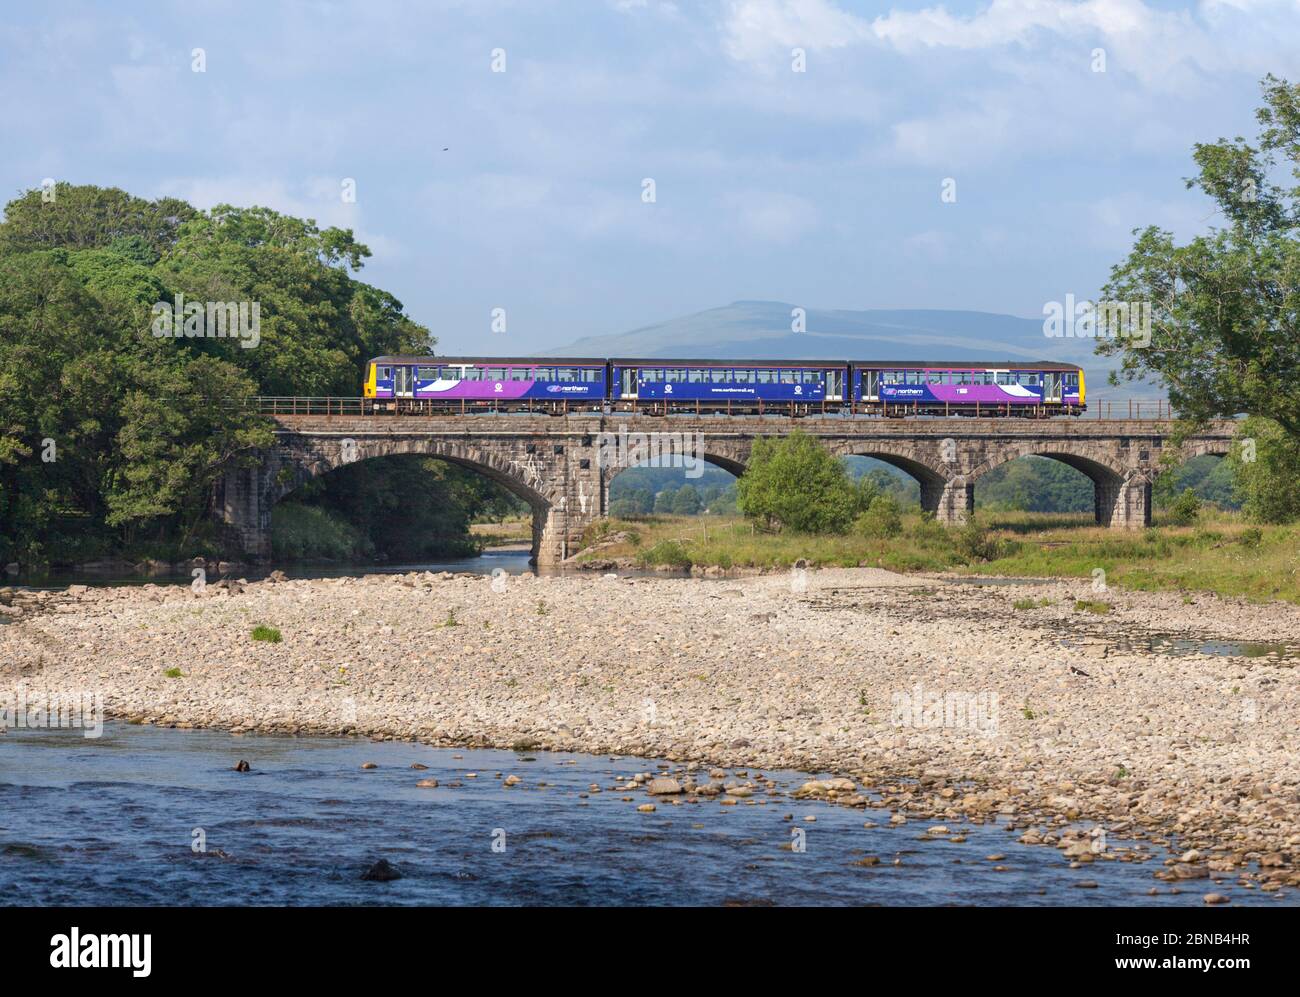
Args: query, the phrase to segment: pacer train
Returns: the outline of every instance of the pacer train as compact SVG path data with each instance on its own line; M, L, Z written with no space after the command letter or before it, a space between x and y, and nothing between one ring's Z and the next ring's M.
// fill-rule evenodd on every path
M751 414L961 415L1042 417L1080 414L1086 409L1084 375L1080 367L1056 362L954 362L543 358L383 356L368 362L364 390L366 408L378 412L531 412L632 411L647 413Z

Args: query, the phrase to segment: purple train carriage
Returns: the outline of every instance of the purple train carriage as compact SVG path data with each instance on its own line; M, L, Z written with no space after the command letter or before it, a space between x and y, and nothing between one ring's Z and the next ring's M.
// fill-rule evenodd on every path
M542 358L390 356L373 358L367 365L364 396L367 411L464 413L527 411L560 415L586 411L806 416L815 414L905 416L947 416L960 415L1041 417L1080 414L1086 409L1083 371L1077 366L1052 362L955 362Z

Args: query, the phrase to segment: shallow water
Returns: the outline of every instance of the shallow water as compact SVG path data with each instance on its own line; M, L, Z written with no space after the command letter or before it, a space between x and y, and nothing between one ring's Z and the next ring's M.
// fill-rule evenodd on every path
M569 754L439 749L401 742L259 736L108 724L101 739L84 739L78 731L9 730L0 743L0 904L507 904L1128 905L1198 906L1210 890L1230 895L1234 902L1271 906L1295 904L1300 890L1278 897L1202 879L1177 896L1151 878L1160 858L1141 865L1100 861L1072 871L1055 848L1022 846L1001 826L964 826L968 841L922 840L928 821L890 828L885 809L857 810L759 795L767 804L720 806L716 800L676 806L660 796L654 814L636 811L647 796L610 791L616 777L657 769L654 761ZM362 870L381 857L400 869L403 879L388 883L361 881ZM766 772L787 792L808 776ZM805 852L788 851L794 829L804 831ZM504 789L496 773L519 775L522 784ZM416 789L416 780L438 778L438 789ZM855 865L865 855L880 856L878 867ZM193 850L197 828L204 834L206 852ZM250 761L251 773L232 771L238 759ZM607 790L581 798L593 781Z

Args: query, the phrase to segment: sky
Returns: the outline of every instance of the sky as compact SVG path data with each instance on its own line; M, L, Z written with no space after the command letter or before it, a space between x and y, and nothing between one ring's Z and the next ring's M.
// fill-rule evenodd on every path
M448 2L21 4L6 0L0 28L0 188L7 197L51 179L120 187L141 197L180 196L199 207L255 204L353 230L375 253L359 276L395 294L448 353L526 353L747 299L781 300L817 309L922 308L975 309L1037 318L1045 302L1092 296L1132 243L1131 229L1155 223L1186 239L1216 223L1208 200L1185 187L1193 143L1253 132L1262 75L1300 80L1300 0L1000 0L943 4L794 0L520 0Z

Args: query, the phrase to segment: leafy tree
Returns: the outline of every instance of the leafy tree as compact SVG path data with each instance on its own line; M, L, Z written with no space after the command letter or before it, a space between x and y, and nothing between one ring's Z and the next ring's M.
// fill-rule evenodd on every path
M902 533L902 521L899 505L892 495L883 494L877 496L872 500L868 509L857 517L854 522L854 531L862 535L875 538L892 538Z
M1276 422L1260 418L1249 418L1242 424L1239 439L1250 442L1250 446L1235 446L1229 458L1233 468L1237 497L1243 502L1243 510L1250 519L1266 523L1285 523L1300 517L1300 442L1283 432Z
M805 433L797 432L783 438L760 437L755 441L746 473L737 482L737 505L746 516L762 522L766 527L806 533L843 533L859 510L857 490L849 480L843 464Z
M1199 170L1185 185L1202 191L1217 204L1222 225L1179 246L1170 232L1151 226L1140 232L1127 259L1113 269L1102 296L1112 301L1149 302L1152 310L1152 335L1149 347L1125 338L1098 340L1100 354L1121 354L1120 374L1127 379L1153 376L1166 384L1173 407L1190 422L1243 413L1273 419L1291 438L1300 438L1300 213L1300 88L1270 75L1262 81L1263 103L1256 113L1260 131L1253 145L1242 137L1195 145L1193 157ZM1283 163L1289 168L1291 184L1275 182Z
M677 515L694 515L698 514L702 506L699 494L693 486L685 483L674 495L672 501L672 512Z

